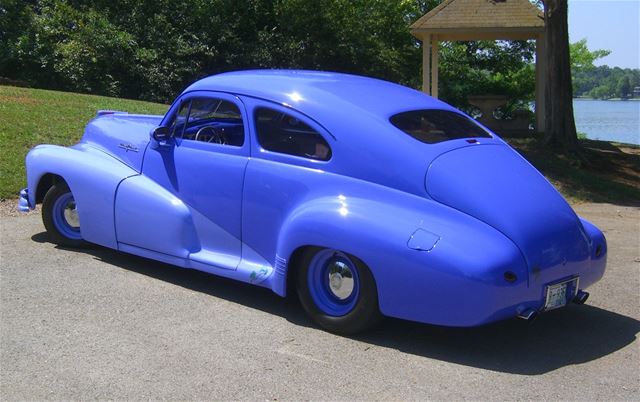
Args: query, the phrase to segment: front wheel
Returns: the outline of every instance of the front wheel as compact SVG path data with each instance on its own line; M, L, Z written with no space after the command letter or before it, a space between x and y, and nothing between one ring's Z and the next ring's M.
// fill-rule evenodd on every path
M377 291L373 276L365 264L355 257L337 250L315 247L307 250L302 259L300 269L297 276L297 291L303 307L312 319L323 328L331 332L347 335L362 331L378 323L382 317L379 311Z
M82 238L80 230L80 223L77 211L76 203L72 193L65 183L57 183L50 188L43 199L42 216L44 225L52 241L57 244L68 247L82 247L87 244Z

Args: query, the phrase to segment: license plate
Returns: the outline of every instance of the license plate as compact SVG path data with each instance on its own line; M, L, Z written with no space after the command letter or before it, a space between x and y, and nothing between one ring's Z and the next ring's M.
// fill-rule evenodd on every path
M575 295L578 287L578 278L573 278L573 279L547 286L546 289L546 293L545 310L552 310L567 305Z

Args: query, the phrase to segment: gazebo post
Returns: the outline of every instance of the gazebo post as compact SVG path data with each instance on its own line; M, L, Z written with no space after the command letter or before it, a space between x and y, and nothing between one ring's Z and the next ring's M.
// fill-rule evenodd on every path
M541 34L536 37L536 101L535 105L536 121L536 132L542 132L545 128L545 108L546 73L545 75L546 67L546 50L544 34Z
M424 93L430 94L430 49L431 36L429 34L425 34L422 39L423 40L423 44L422 48L423 52L423 87L422 89Z
M431 86L431 96L438 99L438 89L439 67L439 40L433 40L431 44L431 50L432 68L431 66L432 71Z

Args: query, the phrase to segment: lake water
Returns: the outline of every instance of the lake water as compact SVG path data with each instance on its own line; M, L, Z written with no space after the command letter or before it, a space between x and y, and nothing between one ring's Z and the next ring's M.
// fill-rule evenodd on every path
M573 99L574 114L577 131L586 134L589 139L603 140L635 144L640 144L640 101L611 101L593 100Z

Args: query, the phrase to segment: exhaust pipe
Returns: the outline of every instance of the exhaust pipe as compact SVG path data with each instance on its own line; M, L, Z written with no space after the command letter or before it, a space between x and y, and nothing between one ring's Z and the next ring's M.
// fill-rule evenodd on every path
M529 322L533 322L537 318L539 314L535 309L530 308L522 311L523 312L518 313L517 318L525 320Z
M576 295L573 299L573 302L577 304L584 304L587 300L589 296L589 293L581 290L579 290Z

